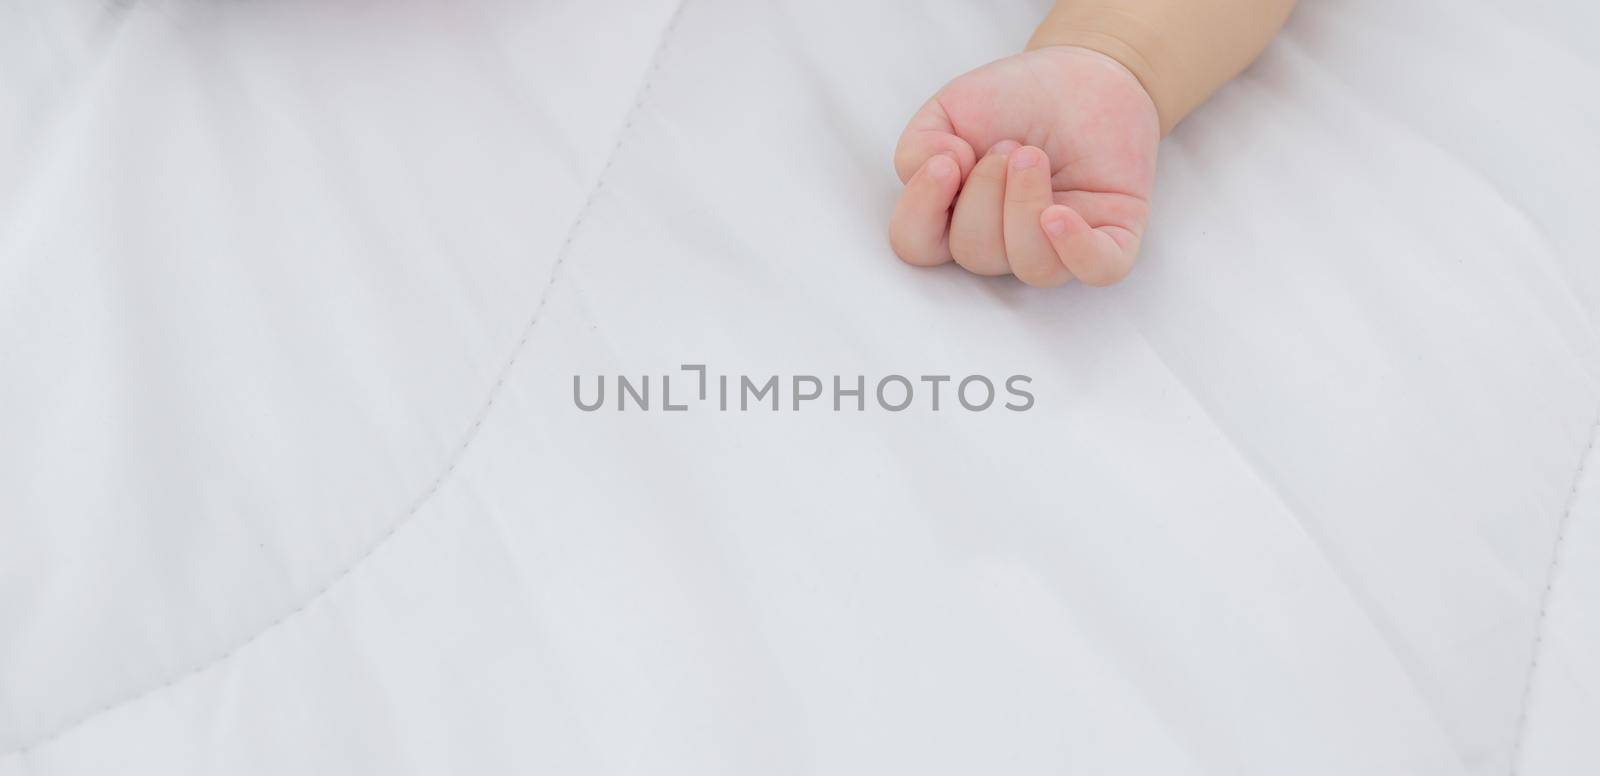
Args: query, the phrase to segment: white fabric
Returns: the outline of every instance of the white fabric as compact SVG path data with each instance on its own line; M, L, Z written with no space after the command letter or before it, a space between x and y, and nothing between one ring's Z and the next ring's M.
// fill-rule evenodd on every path
M1600 300L1600 56L1594 3L1305 2L1264 58L1164 142L1154 219L1142 263L1121 287L1047 291L894 261L882 233L897 187L887 158L902 122L944 79L1015 49L1042 11L1042 2L328 2L22 2L0 8L0 774L482 773L649 774L859 773L1582 774L1600 768L1600 466L1590 465L1600 381L1595 319ZM1030 374L1038 404L1031 412L578 412L572 375L666 374L686 362L726 374Z

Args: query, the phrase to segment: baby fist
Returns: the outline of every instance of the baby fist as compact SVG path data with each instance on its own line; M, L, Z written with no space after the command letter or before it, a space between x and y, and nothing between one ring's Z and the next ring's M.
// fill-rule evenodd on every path
M1110 57L1081 47L1059 46L1033 50L977 68L946 85L916 113L899 139L894 160L904 188L891 219L890 236L895 253L911 265L932 266L953 260L971 272L986 275L1012 274L1028 284L1049 288L1076 278L1091 285L1108 285L1121 279L1131 269L1147 220L1160 130L1155 105L1134 75Z

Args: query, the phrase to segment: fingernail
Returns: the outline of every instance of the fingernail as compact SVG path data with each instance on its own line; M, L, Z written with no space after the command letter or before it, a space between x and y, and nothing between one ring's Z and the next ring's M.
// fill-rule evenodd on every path
M1018 142L1010 140L1005 140L997 143L990 149L989 153L993 155L1004 156L1009 154L1020 146Z
M941 154L936 156L929 162L928 171L929 175L936 180L944 181L954 177L958 171L958 167L955 161L947 155Z
M1042 221L1044 230L1049 234L1053 236L1058 236L1064 233L1068 227L1068 219L1060 212L1053 209L1048 209L1043 215Z
M1034 166L1040 162L1041 152L1037 149L1030 147L1024 147L1011 154L1011 168L1017 170L1023 170Z

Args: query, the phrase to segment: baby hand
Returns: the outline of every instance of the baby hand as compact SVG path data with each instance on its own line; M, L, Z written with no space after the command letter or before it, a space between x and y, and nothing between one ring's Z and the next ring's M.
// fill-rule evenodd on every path
M931 266L953 260L971 272L984 275L1012 274L1032 286L1053 287L1075 278L1094 286L1113 284L1129 271L1139 248L1148 213L1160 127L1155 105L1136 77L1116 61L1091 49L1052 45L987 64L948 83L913 116L898 143L893 162L905 186L891 218L890 235L894 251L910 265Z

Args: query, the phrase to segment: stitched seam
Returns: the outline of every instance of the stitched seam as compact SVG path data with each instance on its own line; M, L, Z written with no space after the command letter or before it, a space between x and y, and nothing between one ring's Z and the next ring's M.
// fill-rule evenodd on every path
M100 706L69 721L30 742L2 753L0 757L25 756L39 747L47 745L100 716L163 691L223 663L308 609L377 553L404 527L413 523L418 513L437 493L454 472L475 439L484 421L492 410L503 386L519 359L546 305L560 269L565 262L579 229L589 214L643 103L648 95L651 83L688 0L679 0L662 32L638 90L604 164L557 252L548 277L521 335L472 423L451 455L448 463L405 513L371 544L366 551L313 592L300 604L217 656L176 674L161 683Z
M1560 560L1564 543L1577 501L1581 485L1596 447L1597 437L1600 433L1600 413L1589 428L1589 439L1573 479L1557 529L1545 576L1546 582L1540 594L1540 601L1532 651L1520 704L1510 756L1509 773L1514 776L1518 773L1522 748L1526 736L1534 686L1546 635L1548 611L1555 583L1561 569Z

